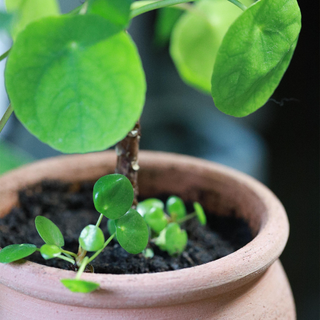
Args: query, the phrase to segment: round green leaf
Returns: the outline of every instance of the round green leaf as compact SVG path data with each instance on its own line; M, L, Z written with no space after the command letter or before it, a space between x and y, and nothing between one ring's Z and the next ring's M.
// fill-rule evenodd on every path
M58 227L50 220L48 218L41 216L37 216L35 220L35 225L38 232L40 236L46 244L53 245L60 247L64 246L64 239L62 234Z
M94 225L87 225L82 231L79 238L79 242L82 248L86 250L87 251L96 251L101 250L103 246L105 241L104 235L101 229L98 227Z
M182 199L176 196L172 196L170 197L169 197L166 203L166 208L172 219L175 221L179 220L186 216L186 208Z
M143 216L152 209L155 208L157 208L164 209L164 205L162 201L158 199L154 198L150 198L138 203L137 207L137 211L139 212L141 216Z
M59 6L56 0L45 0L45 6L43 0L34 0L30 1L22 0L7 0L5 1L8 12L14 12L15 14L13 21L13 24L11 32L13 39L16 39L17 35L23 30L24 30L27 25L32 22L48 16L57 16L59 13Z
M110 236L116 232L116 230L115 221L111 219L109 219L107 223L108 233L109 231Z
M84 293L89 293L98 289L100 285L98 283L81 280L75 279L61 279L62 284L71 291L73 292Z
M155 207L154 207L144 215L144 218L146 222L150 227L152 230L158 233L164 229L168 223L168 221L163 210L163 209Z
M40 248L40 252L43 258L47 260L53 258L54 258L60 255L61 253L61 249L58 247L54 245L50 245L46 244Z
M19 260L28 256L35 252L37 249L36 245L30 244L14 244L8 246L4 248L0 251L0 263L10 263Z
M173 30L170 47L170 53L180 75L183 80L188 84L207 93L211 93L211 80L214 64L219 47L225 34L230 26L242 11L237 7L231 3L225 0L204 0L195 3L193 10L186 13L179 19Z
M136 47L128 34L98 15L79 15L75 16L62 16L55 18L45 18L29 25L19 35L9 55L5 71L7 91L16 115L29 131L50 146L63 152L72 153L76 152L81 153L106 149L125 137L132 128L141 114L145 98L146 87L144 73Z
M194 202L194 204L193 204L195 212L196 212L197 218L201 225L206 225L206 220L207 222L206 216L202 207L198 202Z
M247 9L231 26L225 36L218 52L212 78L212 96L217 107L222 111L228 114L239 117L248 115L264 105L276 88L288 66L296 46L301 26L301 14L296 0L260 0Z
M105 216L110 219L117 219L124 215L128 211L132 204L134 196L133 188L128 178L123 175L119 174L111 174L102 177L95 183L93 191L93 199L95 207L97 211Z
M170 255L181 254L184 250L187 244L188 237L186 232L185 230L181 230L180 226L176 223L172 223L167 226L165 236L166 246L166 250Z
M145 221L137 211L131 208L124 216L115 221L116 227L116 231L117 239L120 245L128 252L132 254L136 254L142 252L146 247L148 243L148 236L149 238L148 228Z

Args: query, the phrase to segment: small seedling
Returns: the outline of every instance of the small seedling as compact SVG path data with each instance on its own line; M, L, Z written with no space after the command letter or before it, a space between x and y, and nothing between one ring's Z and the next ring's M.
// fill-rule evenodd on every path
M39 248L32 244L16 244L7 246L0 251L0 263L10 263L29 256L38 250L45 260L56 258L62 259L74 265L78 271L75 279L61 279L63 285L73 292L78 292L87 293L95 290L99 287L98 283L91 282L80 280L82 274L90 263L95 259L110 242L115 236L121 246L128 252L134 254L142 252L147 246L149 233L147 225L139 213L131 207L133 199L133 189L131 183L125 176L118 174L112 174L100 178L94 186L93 193L93 199L95 207L100 214L96 225L89 225L84 228L80 234L79 239L79 251L75 253L62 249L65 243L63 235L57 226L47 218L42 216L37 216L35 220L35 226L40 236L45 243ZM109 217L108 226L112 225L112 229L109 237L106 241L102 231L99 227L103 217ZM87 252L92 252L91 257L87 256Z
M206 217L203 208L197 201L193 203L195 212L188 214L184 203L182 199L176 196L170 196L166 203L166 214L164 210L164 204L161 200L152 198L143 201L138 204L137 210L143 217L150 229L151 239L161 250L166 251L171 255L175 255L180 254L184 251L187 244L188 238L186 231L180 228L180 224L192 218L196 217L201 225L206 225ZM143 254L150 255L150 251Z

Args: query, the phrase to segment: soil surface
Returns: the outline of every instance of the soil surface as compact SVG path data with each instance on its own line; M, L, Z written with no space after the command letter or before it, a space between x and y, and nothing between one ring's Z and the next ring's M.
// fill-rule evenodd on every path
M251 232L246 222L235 217L235 213L231 212L229 217L220 217L211 212L207 212L208 225L203 227L194 218L181 226L187 230L189 238L186 250L183 254L177 257L172 257L151 244L155 254L153 258L145 258L142 254L134 255L127 253L116 241L112 241L105 249L92 263L95 273L128 274L158 272L185 268L206 263L223 257L239 249L252 240ZM33 243L39 247L44 244L37 232L34 223L35 216L42 215L53 221L60 229L65 239L64 249L77 253L78 245L78 238L81 231L87 224L95 224L100 214L94 208L92 198L93 183L73 184L65 184L55 181L45 181L40 184L29 189L21 191L19 195L20 201L20 206L13 209L8 216L0 220L0 247L18 243ZM66 269L74 269L71 264L59 259L44 260L37 251L27 260L50 266ZM107 239L108 235L107 226L107 221L105 217L100 226ZM187 208L191 213L193 204L187 204ZM168 195L160 195L160 199L165 201Z

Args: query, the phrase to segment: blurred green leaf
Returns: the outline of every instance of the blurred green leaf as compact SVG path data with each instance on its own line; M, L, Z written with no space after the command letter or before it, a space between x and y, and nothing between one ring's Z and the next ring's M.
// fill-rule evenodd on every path
M87 225L82 231L79 238L79 242L82 248L89 252L96 251L102 249L105 241L104 235L101 229L98 227L94 225Z
M176 196L173 196L169 197L166 203L166 207L167 211L170 215L174 222L175 221L179 220L185 217L187 212L186 209L186 208L182 199Z
M122 28L127 28L130 20L130 8L132 1L130 0L89 0L88 5L87 13L96 14L101 16L116 25L118 25Z
M141 216L143 216L152 209L155 208L157 208L164 209L164 205L162 201L158 199L154 198L150 198L138 203L137 207L137 211L139 212Z
M144 218L146 222L150 227L151 229L157 233L158 233L164 229L168 223L168 221L163 210L163 209L155 207L154 207L144 215Z
M110 219L117 219L124 215L130 208L132 204L134 195L133 188L130 182L124 175L118 174L111 174L102 177L95 183L93 191L93 199L95 207L97 211L105 216Z
M140 116L143 108L146 87L144 73L136 47L129 35L98 15L78 15L76 16L62 16L55 18L45 18L29 25L24 31L20 33L9 55L5 71L7 92L16 115L30 132L52 147L66 153L83 153L93 151L105 150L126 136Z
M201 225L206 225L206 220L207 222L206 216L202 207L199 202L194 202L193 204L195 212L196 212L197 218Z
M181 9L166 7L158 10L157 11L157 15L155 25L155 33L154 37L155 43L156 45L161 47L166 45L169 41L173 27L178 20L182 13Z
M61 250L58 246L54 245L50 245L46 244L40 248L40 252L43 258L47 260L50 259L57 257L61 254Z
M50 220L48 218L41 216L37 216L35 220L35 225L38 232L40 236L46 244L51 245L55 245L60 248L64 246L64 239L62 234L58 227Z
M37 249L36 245L30 244L14 244L8 246L4 248L0 251L0 263L10 263L19 260L28 256L35 252Z
M116 231L117 239L120 245L128 252L132 254L136 254L142 252L146 247L148 243L148 239L149 235L148 230L146 223L140 214L134 209L130 209L125 215L115 221L116 227Z
M11 32L12 37L15 40L18 34L30 23L45 17L51 16L55 16L59 15L59 8L58 4L56 0L46 0L45 2L42 0L34 0L30 1L24 0L5 0L6 7L8 12L14 12L15 16L12 22L13 26Z
M5 31L10 32L11 26L14 16L12 13L2 12L0 12L0 30L4 30Z
M61 281L63 285L71 291L73 292L84 293L89 293L98 289L100 285L98 283L81 280L75 279L62 279Z
M212 96L218 109L227 114L239 117L245 116L255 111L266 103L278 85L289 64L296 46L301 26L301 13L296 0L260 0L246 10L235 22L230 28L225 36L218 52L212 78Z

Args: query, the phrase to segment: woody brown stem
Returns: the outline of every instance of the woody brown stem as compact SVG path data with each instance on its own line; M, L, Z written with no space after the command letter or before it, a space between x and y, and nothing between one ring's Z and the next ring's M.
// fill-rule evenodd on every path
M132 207L135 208L138 203L137 199L139 191L138 190L138 169L139 171L138 159L139 145L141 133L140 130L140 121L137 121L134 127L127 135L122 141L118 142L116 146L117 160L116 173L122 174L126 176L130 181L133 187L134 191L134 198Z

